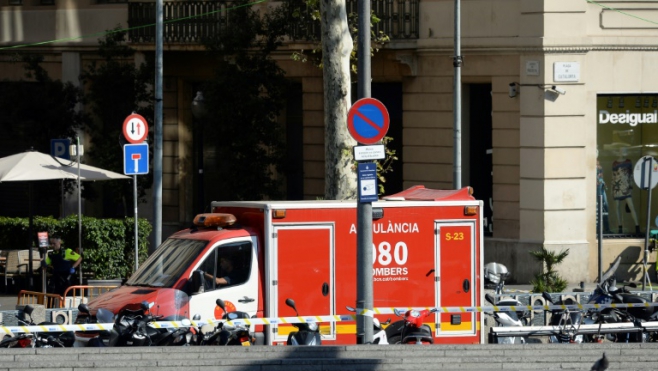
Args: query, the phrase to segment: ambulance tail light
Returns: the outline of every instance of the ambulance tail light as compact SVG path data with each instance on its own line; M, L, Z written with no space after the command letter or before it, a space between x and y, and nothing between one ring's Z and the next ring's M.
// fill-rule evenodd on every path
M198 227L224 227L232 225L236 222L236 218L234 215L225 213L205 213L203 214L198 214L195 218L193 224Z
M477 215L478 206L465 206L464 209L464 215L469 216Z
M286 217L286 210L284 209L275 209L277 210L272 210L272 215L273 219L282 219Z

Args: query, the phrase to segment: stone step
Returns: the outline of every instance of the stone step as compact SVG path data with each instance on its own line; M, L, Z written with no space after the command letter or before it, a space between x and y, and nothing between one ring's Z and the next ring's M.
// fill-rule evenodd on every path
M0 349L0 371L9 371L31 369L44 371L55 370L75 371L86 370L175 370L182 371L212 370L233 371L281 371L285 370L338 371L396 371L411 370L415 371L444 370L555 370L559 369L588 370L605 352L610 361L610 370L638 370L655 369L658 362L658 343L636 344L621 344L605 343L599 344L451 345L433 345L429 346L401 345L380 346L372 345L305 347L272 346L234 347L154 347L96 348Z

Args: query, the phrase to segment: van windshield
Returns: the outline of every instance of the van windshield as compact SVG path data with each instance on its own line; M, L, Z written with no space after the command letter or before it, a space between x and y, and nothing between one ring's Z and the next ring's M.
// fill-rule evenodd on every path
M169 238L154 252L130 279L126 283L127 285L136 286L164 287L169 288L174 285L185 271L199 255L202 251L209 241Z

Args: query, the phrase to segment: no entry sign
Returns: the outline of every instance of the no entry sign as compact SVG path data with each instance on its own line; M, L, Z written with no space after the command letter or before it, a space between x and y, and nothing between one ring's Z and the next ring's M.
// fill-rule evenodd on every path
M387 109L379 100L372 98L362 98L352 105L348 113L347 122L349 134L358 142L364 144L374 144L382 140L386 134L389 128L390 119Z

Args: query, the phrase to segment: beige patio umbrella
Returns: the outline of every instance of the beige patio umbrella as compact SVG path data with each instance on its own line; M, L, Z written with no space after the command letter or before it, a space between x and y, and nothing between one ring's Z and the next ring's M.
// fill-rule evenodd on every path
M0 158L0 182L19 181L33 181L67 179L78 179L78 169L77 162L73 163L69 160L54 157L50 155L35 151L27 151L22 153ZM123 179L131 179L128 176L88 165L80 164L80 181L93 181Z
M0 182L29 182L29 213L30 221L29 225L30 241L34 238L32 228L32 181L71 179L78 179L78 173L80 181L96 181L122 179L132 179L128 176L88 165L73 162L36 151L28 151L0 158ZM32 277L32 249L29 245L29 258L28 277L30 290L33 286ZM81 234L81 218L79 214L79 230ZM82 255L81 240L79 250ZM82 268L79 275L82 276ZM80 191L77 196L80 198Z

